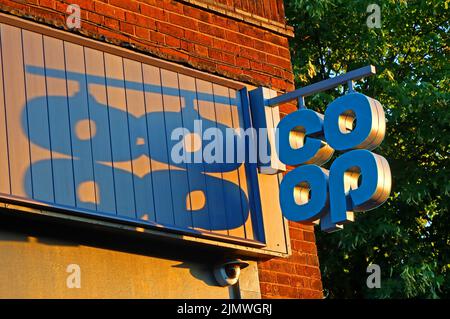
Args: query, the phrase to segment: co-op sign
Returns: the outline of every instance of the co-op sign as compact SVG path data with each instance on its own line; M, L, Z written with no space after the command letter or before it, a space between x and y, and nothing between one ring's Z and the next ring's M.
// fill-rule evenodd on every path
M375 67L368 66L331 79L320 82L277 97L270 97L275 93L263 87L250 92L250 106L252 113L252 129L243 130L227 129L225 136L222 130L211 128L203 132L201 120L197 122L193 133L184 128L174 131L171 139L179 141L172 150L172 158L178 162L198 162L215 163L223 159L230 163L257 162L260 174L277 174L286 170L286 165L297 167L285 175L280 185L279 203L284 216L289 220L307 223L320 222L321 229L328 232L341 229L344 224L354 220L354 213L373 209L381 205L389 197L391 186L391 176L389 166L385 158L372 152L384 139L386 123L382 105L376 100L354 91L353 81L375 73ZM307 108L304 104L304 97L335 87L348 82L349 92L330 103L323 115ZM299 109L280 120L277 105L294 100L299 99ZM340 152L328 170L320 167L331 159L335 152ZM201 148L202 154L194 151ZM199 143L208 143L202 147ZM245 143L246 138L252 143Z
M320 222L321 229L328 232L341 229L343 224L354 221L354 213L374 209L386 201L389 196L391 187L391 175L389 166L385 158L371 151L382 143L385 134L386 122L382 105L376 100L354 91L354 81L375 74L375 67L368 66L331 79L320 82L284 95L267 99L262 89L251 92L252 110L271 108L279 104L298 99L300 109L288 115L280 121L272 135L273 142L276 146L277 159L274 155L269 163L261 166L273 171L280 169L278 159L284 164L297 167L285 175L280 186L280 205L284 216L289 220L301 222ZM304 97L332 88L347 82L349 87L348 93L338 98L328 105L323 115L305 108ZM267 117L260 116L255 118L255 125L259 127L267 127ZM338 153L329 170L319 167L330 160L336 150Z

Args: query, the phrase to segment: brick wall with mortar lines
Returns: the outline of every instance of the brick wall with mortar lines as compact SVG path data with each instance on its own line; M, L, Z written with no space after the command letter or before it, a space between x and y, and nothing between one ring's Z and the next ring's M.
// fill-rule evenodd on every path
M292 29L284 25L284 10L282 0L260 0L261 6L256 5L254 0L138 0L0 0L0 11L43 23L58 28L68 30L66 23L67 16L66 9L69 4L78 4L81 9L81 29L70 31L85 36L125 47L171 61L188 65L197 69L254 85L261 85L283 92L294 89L294 79L291 66L288 40L292 33ZM322 287L313 226L307 226L289 222L292 252L292 256L286 259L277 258L259 263L262 298L322 298ZM295 105L281 105L282 116L294 110Z
M285 23L284 10L284 5L283 1L275 0L202 0L200 1L224 5L230 7L250 13L253 13L265 18L278 22Z

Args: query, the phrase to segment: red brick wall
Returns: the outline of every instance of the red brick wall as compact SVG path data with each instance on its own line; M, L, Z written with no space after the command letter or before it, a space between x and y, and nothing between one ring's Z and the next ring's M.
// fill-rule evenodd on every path
M294 88L288 41L293 29L284 25L283 0L141 0L137 1L129 0L0 0L0 10L66 30L67 4L78 4L81 8L81 29L71 31L93 38L134 49L148 54L191 66L198 69L248 83L267 86L279 91L291 90ZM322 298L322 288L313 227L290 223L291 244L293 255L287 259L274 259L260 263L260 279L263 298ZM293 106L281 106L281 110L284 115L293 110Z
M313 226L308 226L290 222L289 227L291 240L292 254L289 258L285 259L276 258L271 260L259 263L259 275L261 291L263 298L303 298L301 299L323 298L322 285Z
M275 0L202 0L208 2L212 2L217 3L233 8L256 14L265 18L278 22L285 23L284 10L284 5L283 1Z

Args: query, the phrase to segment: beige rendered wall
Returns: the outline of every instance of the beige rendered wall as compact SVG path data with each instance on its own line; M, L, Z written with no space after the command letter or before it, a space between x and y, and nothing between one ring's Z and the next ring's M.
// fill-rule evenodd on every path
M75 241L64 241L49 237L35 237L20 231L0 229L0 298L202 298L235 298L240 295L244 298L256 298L260 297L256 263L252 263L243 274L241 284L241 294L235 288L223 288L216 285L211 272L211 264L207 262L193 262L160 257L153 255L138 254L80 244ZM72 264L79 265L81 288L68 288L67 279L72 274L67 272L67 267Z

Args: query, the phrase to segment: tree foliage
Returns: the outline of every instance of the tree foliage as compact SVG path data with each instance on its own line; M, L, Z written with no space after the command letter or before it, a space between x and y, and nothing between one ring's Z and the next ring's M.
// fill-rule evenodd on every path
M449 45L449 0L325 0L321 1L303 0L285 0L288 23L295 27L296 37L290 42L297 88L370 64L377 66L377 75L356 84L357 91L378 99L384 106L388 123L385 141L375 152L385 157L390 163L393 180L392 196L382 207L369 212L356 214L356 222L345 226L344 230L330 234L318 233L318 246L325 292L332 298L450 298L450 185L449 181L450 133L449 91L450 86ZM307 107L322 111L329 102L341 94L344 88L318 94L306 100ZM381 289L368 289L366 285L367 267L371 262L381 266ZM367 5L377 3L381 8L381 28L369 28L365 21L371 13L366 13Z

